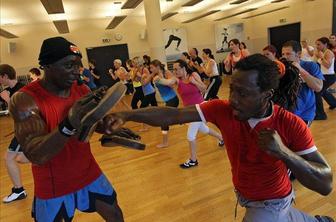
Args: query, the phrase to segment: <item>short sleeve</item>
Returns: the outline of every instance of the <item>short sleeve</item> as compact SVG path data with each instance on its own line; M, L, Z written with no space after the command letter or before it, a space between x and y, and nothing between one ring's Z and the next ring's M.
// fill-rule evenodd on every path
M311 62L307 63L309 64L309 69L306 69L306 72L307 70L310 74L319 79L323 79L322 80L324 79L323 74L321 71L320 67L319 66L316 62ZM304 66L303 68L305 68Z
M287 135L291 138L289 142L288 147L289 148L297 154L299 155L303 155L311 153L316 151L317 147L315 146L311 132L307 125L298 117L292 114L289 118L292 119L289 121L293 124L288 125L288 133Z
M196 108L203 122L210 122L214 124L219 127L220 123L229 117L229 105L227 101L223 100L216 99L210 101L201 103L196 105Z

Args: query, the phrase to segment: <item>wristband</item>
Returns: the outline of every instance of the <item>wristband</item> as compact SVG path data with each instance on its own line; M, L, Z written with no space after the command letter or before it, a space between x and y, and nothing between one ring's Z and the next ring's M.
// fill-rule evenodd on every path
M66 117L60 124L59 122L58 128L60 133L65 136L68 137L70 137L76 134L77 130L77 129L74 128L70 123L68 117Z

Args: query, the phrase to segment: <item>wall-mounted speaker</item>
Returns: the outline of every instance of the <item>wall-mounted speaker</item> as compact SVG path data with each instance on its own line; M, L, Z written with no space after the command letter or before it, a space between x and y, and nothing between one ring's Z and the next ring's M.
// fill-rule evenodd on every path
M139 34L139 38L142 40L145 40L146 38L146 29L142 29L144 30L141 30Z
M14 42L9 42L8 45L8 53L10 54L15 52L16 50L16 43Z

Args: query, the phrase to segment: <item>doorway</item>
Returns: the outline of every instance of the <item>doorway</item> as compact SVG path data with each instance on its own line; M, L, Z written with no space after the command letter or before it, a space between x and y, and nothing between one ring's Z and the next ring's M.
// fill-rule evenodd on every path
M294 40L300 42L301 40L300 36L301 32L301 24L299 23L293 23L295 24L284 25L282 26L272 27L268 29L269 36L269 40L270 44L275 46L277 49L279 54L276 56L281 56L281 53L282 45L286 42L290 40Z
M87 54L89 62L91 60L95 60L96 62L96 67L101 77L99 82L103 85L110 87L115 83L107 71L111 68L113 68L113 62L115 59L119 59L123 62L123 66L126 67L125 64L129 57L128 47L127 44L118 44L116 45L111 45L107 46L95 47L86 48L86 49Z

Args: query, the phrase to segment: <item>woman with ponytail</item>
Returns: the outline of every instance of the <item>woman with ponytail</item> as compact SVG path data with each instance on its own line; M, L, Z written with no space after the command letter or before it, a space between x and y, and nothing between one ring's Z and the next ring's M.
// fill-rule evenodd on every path
M160 94L162 99L165 103L166 106L173 107L178 107L179 104L179 100L174 90L172 85L165 85L164 83L166 82L173 77L172 73L168 70L165 69L165 65L163 64L158 60L154 60L150 62L150 70L153 76L153 81ZM169 128L170 127L166 126L161 128L163 136L163 140L162 143L157 145L158 148L163 148L168 146L168 132Z
M203 49L202 57L204 62L203 69L205 74L210 78L210 82L204 94L204 99L207 101L213 99L218 99L218 94L217 96L220 87L222 83L222 81L219 75L218 68L211 51L210 49L206 48L207 49Z
M179 59L173 64L174 70L174 78L172 78L162 82L162 84L168 85L172 86L177 85L177 90L183 103L183 106L189 106L202 103L204 100L202 96L202 92L206 91L206 87L197 73L193 71L185 61ZM196 149L196 138L198 131L216 137L219 141L218 145L223 147L224 143L222 136L217 132L209 128L205 123L201 122L193 122L189 124L187 138L189 142L190 152L190 158L179 166L184 169L197 166L198 164Z
M327 90L330 86L334 84L336 80L335 69L334 67L335 63L335 58L334 53L330 50L331 46L328 37L323 37L316 40L316 48L317 50L315 55L320 66L325 80L323 82L323 87L321 91L315 94L316 102L316 113L315 120L322 120L328 118L324 110L322 98L329 104L329 109L332 110L336 108L336 98Z

